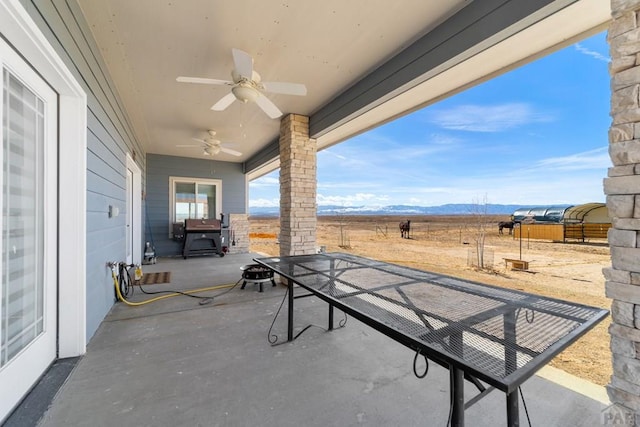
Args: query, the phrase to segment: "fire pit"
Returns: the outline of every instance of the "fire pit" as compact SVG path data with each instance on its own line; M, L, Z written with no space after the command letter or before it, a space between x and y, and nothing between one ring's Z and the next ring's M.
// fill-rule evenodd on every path
M249 264L251 265L246 265L240 268L243 272L242 274L243 282L241 289L244 289L247 283L250 282L259 284L259 292L263 292L263 283L270 281L272 284L272 286L277 286L273 278L274 274L272 270L261 265L257 264Z

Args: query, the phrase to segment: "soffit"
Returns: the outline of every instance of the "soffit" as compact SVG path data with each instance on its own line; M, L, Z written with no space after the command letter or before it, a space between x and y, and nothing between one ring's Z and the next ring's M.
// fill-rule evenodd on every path
M308 96L267 95L283 112L313 116L379 68L384 67L406 48L441 25L446 25L470 7L489 4L497 8L517 5L521 0L493 0L475 4L462 0L443 0L438 2L369 0L365 1L255 1L191 0L158 2L154 0L78 0L119 94L123 101L136 136L147 152L177 156L206 158L192 138L205 138L207 129L214 129L222 141L234 143L230 147L244 154L239 158L220 153L216 160L244 162L271 148L279 133L279 120L270 119L255 105L235 102L224 112L211 111L210 107L229 91L227 87L177 83L174 78L181 76L229 79L233 67L231 48L239 48L252 55L263 80L305 83ZM542 2L539 10L522 20L480 40L471 47L428 70L418 79L389 93L386 97L350 114L316 136L321 149L436 101L603 29L609 19L609 4L600 0L558 0ZM255 178L278 166L277 159L251 172L248 178ZM176 147L194 143L192 148Z

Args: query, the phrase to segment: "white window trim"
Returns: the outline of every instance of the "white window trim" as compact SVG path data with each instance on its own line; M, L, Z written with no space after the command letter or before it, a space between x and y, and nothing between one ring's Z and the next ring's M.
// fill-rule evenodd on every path
M169 216L169 238L173 238L173 223L175 220L175 184L178 182L189 182L216 185L216 203L215 218L220 220L220 215L222 211L222 180L218 179L213 179L189 177L179 177L169 176L169 193L170 197Z
M40 74L54 89L59 95L59 188L66 190L60 191L58 205L65 208L64 215L59 215L58 228L65 231L64 238L58 238L58 292L60 304L58 310L59 321L58 330L58 356L62 358L83 355L86 351L86 158L87 101L85 92L21 4L16 0L0 0L0 32L13 46Z

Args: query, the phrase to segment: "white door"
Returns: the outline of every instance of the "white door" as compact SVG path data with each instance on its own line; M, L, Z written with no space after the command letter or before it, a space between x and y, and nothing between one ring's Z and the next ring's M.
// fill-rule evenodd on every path
M140 264L142 260L142 212L141 208L142 178L141 170L137 165L131 156L127 153L126 160L126 200L125 204L126 212L126 259L128 263Z
M127 168L126 173L126 246L126 260L127 264L131 264L133 261L133 233L134 229L133 224L133 172Z
M14 52L0 38L0 53L2 101L0 108L2 135L2 149L0 153L2 164L0 203L2 210L2 231L0 242L2 246L0 296L0 423L31 388L56 357L57 275L57 94Z

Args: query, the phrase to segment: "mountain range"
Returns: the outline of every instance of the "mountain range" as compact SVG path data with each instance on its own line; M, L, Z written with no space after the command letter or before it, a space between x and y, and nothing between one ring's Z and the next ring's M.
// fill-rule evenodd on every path
M326 205L318 206L317 211L317 216L340 215L466 215L482 213L490 215L511 214L516 210L526 206L509 204L444 204L446 205L432 206L394 205L384 206L352 206ZM279 216L280 211L279 207L250 207L249 212L250 216Z

